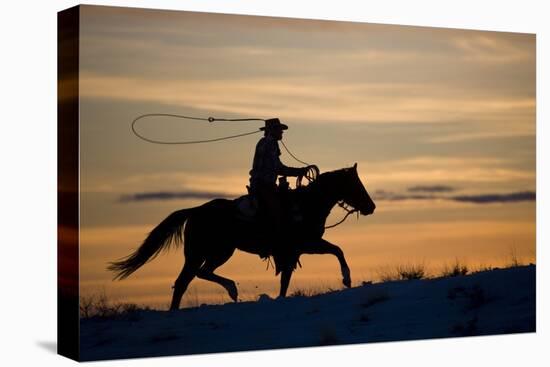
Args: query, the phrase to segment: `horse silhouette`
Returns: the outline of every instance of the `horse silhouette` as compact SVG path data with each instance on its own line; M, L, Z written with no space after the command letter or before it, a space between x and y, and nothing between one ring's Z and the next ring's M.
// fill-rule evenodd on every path
M181 300L190 282L196 277L217 283L226 289L229 295L236 302L238 298L238 292L234 281L218 275L213 272L231 257L236 249L255 254L265 254L264 237L261 224L257 221L244 218L238 212L235 200L221 199L214 199L200 206L176 211L171 214L152 230L143 243L136 251L121 260L110 263L108 269L116 273L115 279L124 279L150 260L154 259L160 252L174 245L177 247L184 243L185 264L174 284L170 310L178 310ZM323 239L326 219L334 206L338 203L344 203L364 215L373 214L375 205L359 178L356 164L352 167L320 174L316 180L304 187L289 191L290 200L300 208L300 220L288 221L281 245L269 250L273 257L277 275L281 273L279 297L285 297L292 274L302 254L332 254L339 260L344 286L351 287L350 271L341 248Z

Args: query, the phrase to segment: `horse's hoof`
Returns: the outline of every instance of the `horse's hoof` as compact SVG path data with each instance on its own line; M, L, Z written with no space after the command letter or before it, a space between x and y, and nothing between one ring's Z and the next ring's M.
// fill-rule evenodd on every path
M238 302L238 292L235 286L229 290L229 295L231 299L235 302Z
M345 286L349 288L351 287L351 279L350 272L349 268L345 268L342 270L343 280L344 281L342 281Z

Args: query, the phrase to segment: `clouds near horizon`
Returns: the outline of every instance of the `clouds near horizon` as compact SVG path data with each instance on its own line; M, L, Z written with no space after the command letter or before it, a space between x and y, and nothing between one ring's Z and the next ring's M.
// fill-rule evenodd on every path
M536 193L532 191L524 191L504 193L490 193L463 195L445 195L440 193L443 191L433 191L430 193L413 194L409 193L402 194L380 190L375 193L373 199L377 200L386 201L426 200L443 200L460 202L478 204L510 203L525 202L534 202L536 199Z
M104 265L131 252L155 225L176 209L192 207L216 197L235 198L245 193L258 135L207 145L166 146L146 143L133 135L129 125L139 115L149 113L172 113L192 116L280 118L289 126L283 141L299 159L316 164L324 172L358 163L359 177L377 204L375 215L348 221L326 233L327 240L341 245L355 274L370 274L377 264L419 257L438 263L461 256L469 256L469 264L497 259L513 246L534 259L536 230L536 36L531 34L292 19L105 7L82 6L80 22L80 162L81 284L112 287L118 293L145 300L169 297L170 275L181 269L181 253L147 265L126 283L112 283ZM259 129L259 123L212 124L156 118L139 121L138 132L155 140L182 141L215 138ZM271 277L255 256L238 254L220 270L223 275L242 282ZM340 273L332 257L316 257L306 271L313 287ZM326 224L336 223L346 214L335 207ZM299 166L283 149L281 160L287 165ZM252 290L270 292L264 285Z

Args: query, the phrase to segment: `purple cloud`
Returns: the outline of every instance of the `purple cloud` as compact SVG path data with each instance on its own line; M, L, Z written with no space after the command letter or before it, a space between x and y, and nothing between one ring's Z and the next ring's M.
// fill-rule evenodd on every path
M181 191L177 192L171 191L147 192L136 193L127 195L120 196L120 201L125 202L134 202L162 200L200 199L227 198L231 198L234 196L227 193L218 192L202 191Z
M416 186L408 188L409 193L410 192L423 192L436 193L451 192L456 191L456 189L452 187L443 185L434 185L432 186Z

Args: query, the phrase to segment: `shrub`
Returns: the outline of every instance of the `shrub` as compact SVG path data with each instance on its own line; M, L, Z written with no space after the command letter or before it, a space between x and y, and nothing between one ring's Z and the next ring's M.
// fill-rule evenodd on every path
M468 267L464 264L462 264L457 258L452 266L445 265L442 272L442 277L452 277L463 276L467 274L468 272Z
M414 264L402 265L398 266L397 271L401 279L406 280L410 280L423 279L426 275L425 266L422 262L422 264Z
M387 267L382 267L378 269L377 274L378 272L378 278L379 278L381 282L387 282L400 280L399 274L393 269L386 266Z
M424 263L415 264L397 265L395 268L387 267L380 268L378 271L378 276L382 282L394 281L403 280L409 280L422 279L427 277L426 267Z

